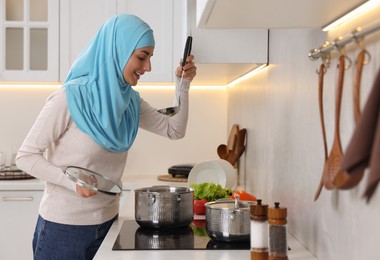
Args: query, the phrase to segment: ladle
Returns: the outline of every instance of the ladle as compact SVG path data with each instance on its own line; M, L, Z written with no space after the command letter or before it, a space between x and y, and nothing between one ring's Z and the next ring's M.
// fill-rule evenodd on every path
M320 66L319 73L319 88L318 95L319 105L320 117L322 132L323 141L324 145L324 164L325 166L328 156L328 152L326 136L325 125L324 121L323 100L323 91L324 75L326 72L326 68L324 63L323 62ZM314 197L315 202L318 198L322 190L323 186L323 179L322 176L318 187Z
M187 38L182 61L182 70L181 77L179 85L179 89L178 96L176 93L177 106L169 107L157 110L160 113L168 116L172 116L179 112L180 106L180 99L182 88L183 79L184 75L184 66L185 66L187 62L186 61L187 57L189 56L191 52L192 42L192 36L188 36Z

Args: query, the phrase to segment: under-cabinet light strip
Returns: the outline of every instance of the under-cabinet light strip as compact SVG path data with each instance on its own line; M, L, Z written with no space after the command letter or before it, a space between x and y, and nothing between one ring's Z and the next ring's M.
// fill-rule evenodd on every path
M348 13L339 18L327 25L323 27L322 31L328 31L337 27L350 20L359 15L363 14L376 7L380 5L380 0L370 0L354 9Z
M192 85L190 89L207 90L221 90L226 89L232 87L245 80L255 75L263 69L269 65L265 63L256 68L242 76L236 79L224 86L222 85L210 85L206 86L196 85ZM59 88L63 83L34 83L36 82L30 83L8 82L0 82L0 88L8 88L12 89L21 88L35 89L47 88L45 89L52 88ZM150 85L146 84L141 84L132 88L136 89L153 89L157 90L162 89L174 89L176 85L172 84L154 84Z
M263 64L249 72L233 81L228 84L227 83L227 88L230 88L247 79L255 75L269 65L267 64Z
M56 89L62 86L62 83L48 83L50 84L44 83L21 83L7 82L3 82L1 83L0 84L0 89ZM164 85L158 84L160 85L148 85L143 84L132 87L137 90L140 89L150 89L154 90L167 89L175 89L175 86L170 84ZM204 86L206 85L193 85L192 84L191 89L198 90L221 90L226 89L226 86L214 85Z
M335 49L344 47L345 45L358 39L364 38L364 37L380 30L380 23L370 27L362 29L363 28L357 28L356 31L351 34L344 37L339 37L337 41L333 41L333 42L328 41L323 45L321 47L312 49L310 50L308 55L310 60L314 61L319 59L323 57L323 55L328 53Z

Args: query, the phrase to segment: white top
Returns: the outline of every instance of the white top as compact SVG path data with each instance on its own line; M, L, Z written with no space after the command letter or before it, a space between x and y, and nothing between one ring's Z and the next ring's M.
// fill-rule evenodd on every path
M19 150L16 159L17 166L25 172L39 179L46 181L43 197L40 206L39 213L44 219L62 224L83 225L90 225L103 223L113 218L119 212L119 199L101 194L86 198L80 196L76 191L76 185L63 172L69 166L78 166L92 170L106 176L115 182L121 184L121 178L126 164L127 152L121 153L110 152L101 147L89 136L77 128L70 115L66 100L65 87L61 87L48 97L47 101ZM140 127L148 131L173 139L178 139L184 137L186 129L188 116L188 93L190 81L184 79L182 84L181 103L181 109L176 115L169 117L159 113L141 98ZM180 81L177 77L177 86Z

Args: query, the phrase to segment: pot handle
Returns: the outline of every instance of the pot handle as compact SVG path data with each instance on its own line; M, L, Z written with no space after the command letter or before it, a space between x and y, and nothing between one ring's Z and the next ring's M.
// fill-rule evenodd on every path
M234 203L234 207L232 211L232 213L230 217L231 220L234 220L235 218L235 213L240 211L239 204L238 205L240 195L239 194L235 194L234 197L235 198Z
M238 203L240 195L239 194L235 194L234 197L234 212L239 210L239 204Z

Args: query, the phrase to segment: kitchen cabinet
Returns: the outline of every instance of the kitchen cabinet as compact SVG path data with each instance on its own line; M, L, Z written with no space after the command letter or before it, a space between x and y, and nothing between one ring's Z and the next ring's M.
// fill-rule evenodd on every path
M168 0L118 0L114 1L100 0L67 0L63 1L55 0L0 0L1 9L6 11L0 13L0 36L4 36L5 41L0 41L0 81L19 81L26 82L30 81L51 82L64 81L73 63L77 57L95 35L103 23L112 16L118 13L129 13L137 15L147 22L153 29L156 41L155 52L152 58L152 71L146 74L141 78L140 83L174 83L174 71L182 57L185 41L190 33L193 37L193 52L198 68L197 75L192 84L215 85L224 85L268 61L268 29L241 28L227 29L202 28L196 24L198 5L195 0L182 1Z
M197 76L192 83L199 83L211 85L225 85L264 64L268 64L268 29L236 28L202 28L198 26L196 21L197 17L197 8L199 8L199 2L195 0L189 0L187 8L187 18L189 34L193 35L193 47L192 52L196 57L197 69Z
M59 64L58 53L58 38L59 26L58 22L59 12L59 1L55 0L39 0L35 1L27 0L0 0L0 40L0 81L56 81L58 78L58 68Z
M148 82L173 82L174 78L173 54L174 46L173 40L174 36L174 30L173 15L175 6L173 0L131 0L127 1L123 0L114 1L100 0L69 0L65 1L61 1L60 36L60 55L61 59L60 64L60 81L64 81L69 71L70 67L80 53L95 35L101 26L107 19L116 14L123 13L129 13L137 15L149 24L152 28L154 32L156 43L154 55L152 58L152 71L144 75L139 82L141 83ZM175 60L177 65L181 55L179 50ZM87 11L90 5L91 12Z
M197 26L204 28L321 28L347 12L368 1L362 0L347 0L343 2L339 0L311 0L307 1L301 0L290 0L286 1L268 0L264 1L260 0L197 0Z
M155 48L153 57L151 59L152 71L146 74L141 78L140 82L174 82L174 72L179 63L183 50L186 37L185 30L181 30L181 26L184 22L184 20L178 19L174 19L174 16L184 12L181 9L181 2L183 3L187 1L163 0L157 0L153 1L149 0L137 0L129 1L119 0L117 9L118 13L131 13L136 15L149 24L153 31L155 38ZM177 43L177 36L180 38ZM180 44L182 47L178 48Z
M60 1L60 48L59 52L60 56L60 72L59 81L64 81L69 71L71 66L79 54L96 34L102 25L107 19L116 14L117 5L116 1L98 0L67 0L63 1Z
M0 243L1 247L0 251L1 259L33 259L32 246L32 240L37 219L39 206L43 193L42 189L41 191L0 191Z
M181 57L185 34L180 41L174 41L174 35L184 31L182 25L182 20L173 23L174 15L181 17L179 13L173 10L184 4L171 0L159 0L155 1L143 0L118 1L96 0L40 0L36 1L26 0L0 0L1 9L6 11L0 13L0 34L6 41L0 41L0 71L0 81L20 81L25 82L30 81L51 82L64 81L73 63L79 54L96 34L103 23L112 16L118 13L131 13L140 17L148 23L154 31L156 42L155 54L152 60L152 72L146 74L139 82L174 82L174 70Z

